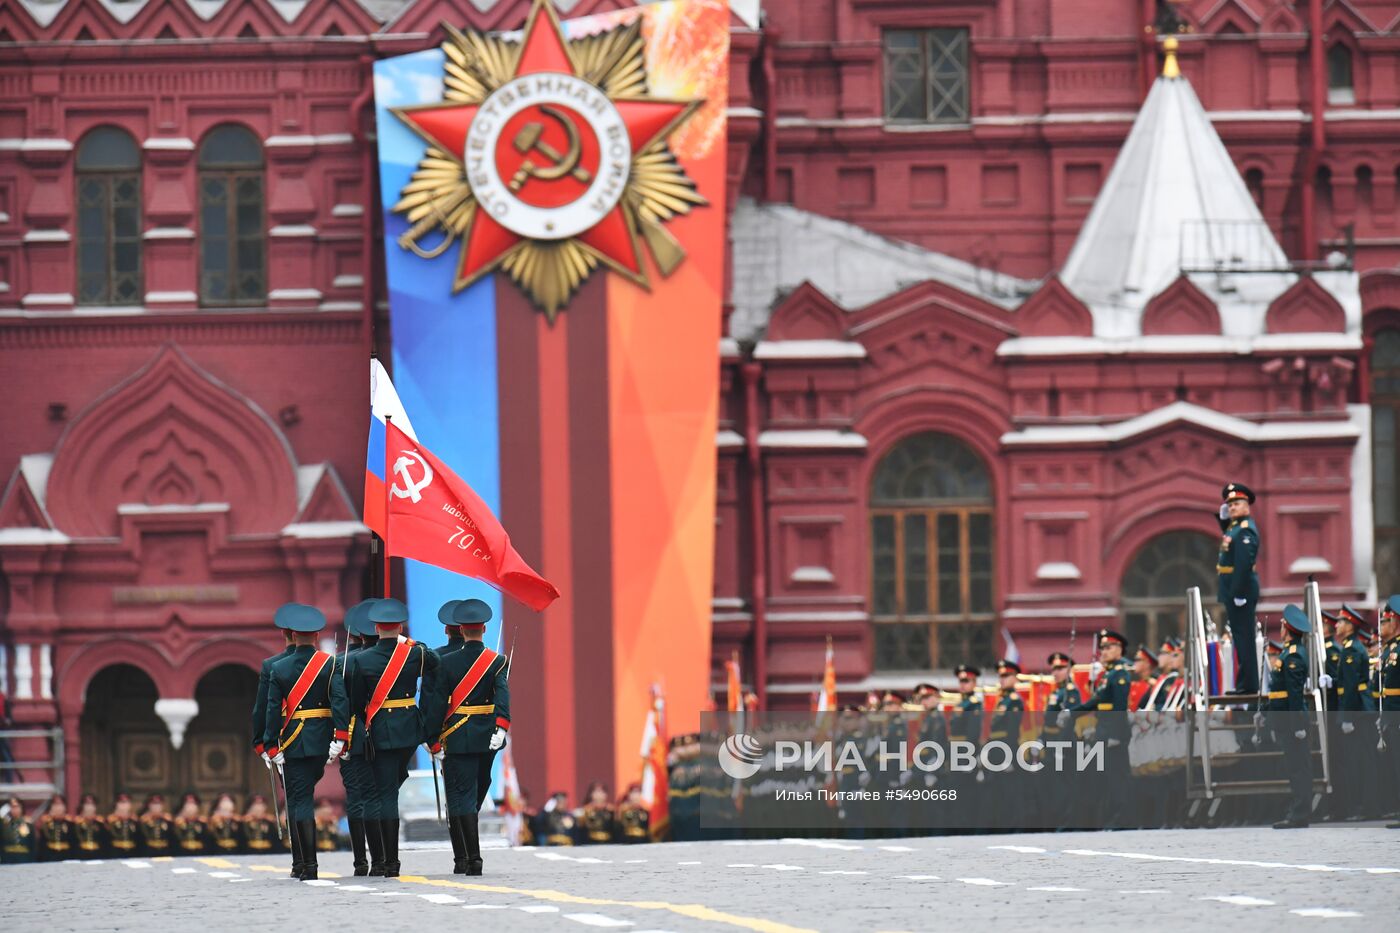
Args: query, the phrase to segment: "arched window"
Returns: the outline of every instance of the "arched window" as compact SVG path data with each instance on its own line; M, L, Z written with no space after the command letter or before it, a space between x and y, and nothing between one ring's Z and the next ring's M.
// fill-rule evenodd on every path
M1215 600L1218 537L1191 531L1166 532L1150 540L1137 554L1123 576L1120 595L1124 634L1128 637L1131 649L1142 643L1155 647L1168 635L1185 635L1186 591L1191 586L1200 586L1204 603L1208 608Z
M259 142L249 130L236 125L223 125L208 132L199 149L201 249L200 300L204 305L242 305L263 303L266 293L263 154Z
M947 434L928 432L905 438L878 465L871 487L872 605L876 668L886 670L920 670L991 661L995 630L993 574L994 535L991 479L983 462L965 443Z
M76 165L77 302L84 305L137 305L142 302L140 150L132 136L116 127L99 127L86 134L78 145Z
M1400 329L1391 328L1376 333L1370 359L1373 468L1373 504L1376 541L1373 565L1376 569L1380 593L1400 592L1400 459L1397 455L1397 438L1400 434Z
M1327 50L1326 56L1328 83L1327 101L1331 104L1352 104L1356 103L1353 73L1353 56L1351 50L1345 45L1338 43Z

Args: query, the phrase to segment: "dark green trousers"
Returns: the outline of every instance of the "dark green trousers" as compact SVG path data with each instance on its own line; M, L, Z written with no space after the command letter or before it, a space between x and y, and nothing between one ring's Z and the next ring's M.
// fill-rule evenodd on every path
M449 816L469 816L477 814L489 788L492 761L495 753L448 754L443 758L442 769Z
M394 820L399 819L398 799L399 789L407 778L410 761L417 747L375 749L373 759L368 761L374 791L366 799L365 819Z
M345 816L349 819L365 819L368 799L374 794L374 782L371 770L364 756L349 756L340 761L340 772L346 792Z
M289 817L293 822L300 820L314 820L315 814L314 792L317 784L323 776L325 765L325 758L320 755L310 757L285 759L284 772L286 784L287 806Z

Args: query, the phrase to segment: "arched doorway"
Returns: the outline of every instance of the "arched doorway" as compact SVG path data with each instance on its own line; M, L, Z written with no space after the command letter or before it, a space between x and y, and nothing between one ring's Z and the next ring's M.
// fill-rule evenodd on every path
M1120 603L1123 619L1123 633L1129 640L1130 650L1141 643L1156 648L1168 635L1184 636L1186 623L1185 592L1191 586L1201 587L1204 604L1211 605L1215 598L1216 576L1214 570L1217 556L1218 538L1192 531L1175 531L1158 535L1141 548L1124 574L1121 584Z
M105 668L96 674L87 687L80 723L82 755L82 791L96 794L102 806L109 805L115 794L125 792L136 798L152 793L169 793L175 783L176 763L167 728L154 712L154 705L159 696L155 683L145 671L130 664L117 664Z
M992 659L995 632L993 499L991 477L980 457L964 442L948 434L927 431L904 439L881 460L872 479L870 502L872 581L871 605L874 624L874 665L877 670L904 671L951 667L960 663L988 664Z
M257 673L240 664L225 664L211 670L202 677L196 687L195 696L200 711L189 724L181 754L184 782L182 786L206 799L224 792L234 793L240 801L245 801L250 790L267 793L265 769L251 751L251 722L249 713L254 703L258 678ZM256 789L249 786L254 778L264 779Z
M1390 328L1376 332L1370 360L1370 397L1372 409L1373 475L1373 497L1375 545L1374 563L1379 591L1383 597L1400 589L1400 458L1397 454L1400 434L1400 329Z

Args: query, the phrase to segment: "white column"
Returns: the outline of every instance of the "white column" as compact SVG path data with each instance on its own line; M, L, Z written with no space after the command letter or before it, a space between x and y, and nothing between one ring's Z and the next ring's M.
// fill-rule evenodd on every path
M9 695L9 678L8 674L9 664L8 651L5 646L0 645L0 694Z
M52 661L52 645L44 644L40 648L39 683L39 692L41 700L52 700L52 678L53 674Z
M31 661L31 647L26 644L17 644L15 648L15 663L14 667L15 685L15 700L33 700L33 671Z

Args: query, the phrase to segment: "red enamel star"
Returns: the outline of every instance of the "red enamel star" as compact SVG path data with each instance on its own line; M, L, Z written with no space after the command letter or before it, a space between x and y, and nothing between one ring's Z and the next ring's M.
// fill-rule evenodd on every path
M639 248L637 224L623 198L594 225L575 236L576 241L615 270L644 285L647 279ZM579 77L557 16L547 2L535 2L525 26L517 66L510 80L541 73L555 73ZM445 101L441 103L398 108L392 111L422 138L464 166L465 171L467 137L483 105ZM524 243L527 238L502 225L478 205L464 238L453 290L459 290L496 267ZM633 156L667 135L687 117L700 102L642 99L611 100L625 126Z

